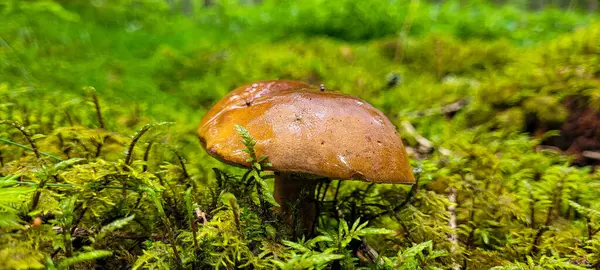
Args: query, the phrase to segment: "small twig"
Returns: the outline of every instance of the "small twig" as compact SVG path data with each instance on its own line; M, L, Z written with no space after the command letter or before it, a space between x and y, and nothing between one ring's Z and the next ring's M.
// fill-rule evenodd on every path
M138 131L134 136L128 148L126 153L125 162L127 165L131 164L133 156L133 151L136 144L139 140L150 128L162 125L164 125L173 124L169 122L162 122L160 123L153 123L147 124Z
M147 163L149 159L149 156L152 145L153 147L153 143L154 142L150 141L144 153L144 159L143 157L144 163L142 170L144 172L146 172L148 168L148 164Z
M406 113L406 116L411 117L419 117L436 115L441 114L447 114L456 112L460 110L470 103L470 98L465 98L456 101L452 103L441 106L420 111L415 111Z
M433 148L433 143L418 133L415 128L410 122L405 120L401 122L401 125L407 133L413 137L417 142L420 145L419 149L422 152L426 153L430 153Z
M363 254L367 256L364 257L371 263L375 263L375 262L379 265L384 265L385 263L384 261L375 249L368 245L367 241L362 237L360 238L361 242L361 243L358 248L358 251Z
M94 103L100 128L105 130L105 126L103 117L101 111L99 100L94 87L86 87L87 89L91 91L92 98Z
M30 150L34 152L37 158L37 159L41 159L41 155L35 143L35 142L27 131L24 126L15 121L4 120L0 120L0 124L3 124L11 126L19 130L27 140L31 146ZM13 144L13 145L20 146L20 145L11 142L6 140L1 140L4 142L9 142Z
M127 165L131 164L133 156L133 150L137 142L141 137L144 133L146 133L150 128L150 126L149 125L145 125L139 132L137 132L129 146L126 153L125 162Z
M73 119L72 118L69 112L67 111L69 110L65 110L64 112L67 120L70 126L73 127L74 125Z
M431 153L434 148L434 146L432 142L417 132L415 128L410 122L405 120L401 122L401 125L407 133L415 139L419 145L419 152L424 153ZM438 147L438 149L439 153L445 156L451 156L452 154L453 153L449 150L443 147Z
M591 159L600 160L600 152L592 151L584 151L580 154L584 157Z
M100 156L102 148L105 143L108 136L103 136L102 139L102 141L97 143L96 146L96 152L94 156L96 158L98 158Z
M181 154L176 149L172 147L167 145L167 146L176 156L177 157L183 172L183 179L189 179L191 178L188 172L186 167L185 160Z
M543 235L543 233L549 230L549 227L547 226L541 226L537 231L532 242L532 246L529 253L532 255L536 255L539 249L538 245L542 235Z
M545 145L539 145L534 149L538 152L543 151L555 153L559 154L563 154L563 151L559 148L555 146Z

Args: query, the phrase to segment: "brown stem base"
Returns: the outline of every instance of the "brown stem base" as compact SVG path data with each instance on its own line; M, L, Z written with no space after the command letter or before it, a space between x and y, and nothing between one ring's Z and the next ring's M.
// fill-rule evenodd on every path
M274 198L281 205L280 212L284 220L290 225L294 232L294 236L297 237L304 235L308 236L312 234L313 225L316 219L316 202L314 198L314 190L319 181L311 179L307 179L298 175L287 173L278 173L275 178L274 193Z

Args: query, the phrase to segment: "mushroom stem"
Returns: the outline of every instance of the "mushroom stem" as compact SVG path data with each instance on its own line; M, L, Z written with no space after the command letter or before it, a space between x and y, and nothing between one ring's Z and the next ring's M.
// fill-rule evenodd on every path
M276 174L274 188L274 198L281 205L280 212L283 218L292 228L296 237L304 235L309 236L312 232L313 224L316 219L316 201L314 198L314 190L319 181L312 179L308 179L296 174L280 172Z

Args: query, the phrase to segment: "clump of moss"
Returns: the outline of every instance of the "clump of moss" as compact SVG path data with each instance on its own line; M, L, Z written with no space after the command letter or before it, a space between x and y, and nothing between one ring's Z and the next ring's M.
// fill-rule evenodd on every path
M66 1L9 1L11 6L0 4L0 12L6 19L0 33L7 45L0 46L0 195L0 260L10 268L185 268L361 268L404 269L435 268L510 269L528 267L581 269L599 267L599 222L597 193L600 174L591 167L572 166L574 159L547 145L552 129L560 127L563 137L580 138L575 147L584 146L595 138L582 136L595 122L598 105L598 25L593 25L549 42L538 43L585 23L591 18L559 11L532 13L506 6L499 8L482 2L462 10L457 0L437 6L427 3L410 7L414 20L406 22L405 10L388 1L326 3L343 9L323 9L319 1L238 5L222 3L196 10L197 17L184 17L154 1L122 1L109 6L99 2L92 6ZM319 186L315 198L319 205L318 234L312 238L293 238L271 207L260 207L265 191L271 184L269 173L261 171L262 182L251 172L222 165L201 151L195 131L205 107L233 88L252 81L277 78L303 80L360 96L384 111L400 129L419 169L419 183L413 187L332 181ZM419 134L430 140L431 147L420 147ZM289 29L296 29L296 35L288 36ZM372 16L375 9L384 16Z

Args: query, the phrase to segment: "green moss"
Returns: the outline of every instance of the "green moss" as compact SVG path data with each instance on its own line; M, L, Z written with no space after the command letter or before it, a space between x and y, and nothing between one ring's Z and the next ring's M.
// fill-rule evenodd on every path
M598 16L555 10L528 12L511 5L497 6L479 0L466 7L459 1L446 1L442 4L384 1L265 1L261 4L216 1L212 7L197 7L190 17L179 15L161 0L95 2L61 1L11 1L0 4L0 13L6 23L0 24L0 122L0 152L0 260L9 268L95 268L270 268L376 268L387 269L450 268L457 263L471 269L524 267L561 268L594 267L599 261L598 216L600 175L590 168L571 166L570 158L554 152L524 131L531 122L549 126L562 123L571 113L568 101L575 100L593 109L600 109L600 25L590 22ZM321 211L317 235L301 239L292 238L293 229L281 221L275 207L264 207L273 177L256 167L251 172L227 166L208 156L197 141L196 128L204 112L231 89L253 81L278 78L301 80L358 96L384 112L399 127L407 120L434 145L433 153L419 153L411 157L414 166L420 168L418 187L333 181L320 187ZM362 240L379 253L383 266L361 260L354 252ZM412 134L400 130L408 148L420 149ZM87 85L97 88L99 103L95 102ZM447 104L459 104L455 111L447 111ZM161 121L175 121L174 125L160 125ZM456 229L448 223L454 214ZM26 129L26 137L15 125ZM40 160L31 149L40 151ZM456 243L448 235L457 235Z

